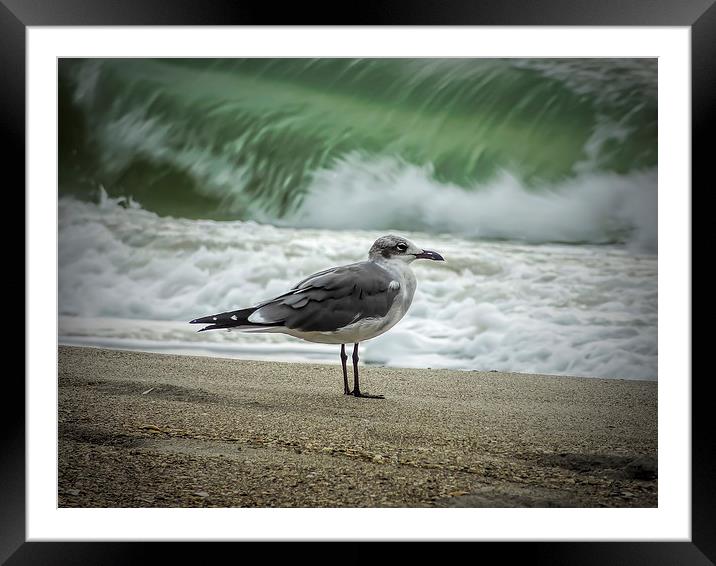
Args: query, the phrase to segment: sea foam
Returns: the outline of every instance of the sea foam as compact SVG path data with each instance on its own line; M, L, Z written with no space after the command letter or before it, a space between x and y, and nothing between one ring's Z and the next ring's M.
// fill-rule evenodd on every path
M251 222L176 219L155 214L107 197L99 204L62 197L59 204L59 287L60 341L159 351L175 351L268 359L300 359L337 362L335 347L305 343L287 336L220 332L199 334L187 321L202 315L251 305L281 293L311 272L363 259L375 238L385 232L398 231L422 246L442 252L448 262L414 262L418 286L410 312L393 330L362 345L362 361L391 366L475 369L646 379L657 378L657 256L613 245L534 244L512 241L489 241L446 233L407 232L387 222L374 230L280 227Z
M606 243L624 240L640 251L655 252L657 248L657 170L646 170L624 175L614 173L586 171L561 183L530 187L506 170L485 185L469 189L435 181L428 167L417 167L393 158L367 160L353 154L330 168L316 173L298 210L281 222L287 225L334 229L369 229L382 230L394 228L435 233L445 232L472 238L511 239L532 242Z

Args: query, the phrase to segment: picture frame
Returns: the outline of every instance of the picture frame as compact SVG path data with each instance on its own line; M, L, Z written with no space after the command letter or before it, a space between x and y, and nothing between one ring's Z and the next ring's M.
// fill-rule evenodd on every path
M301 5L278 14L268 6L245 7L229 1L172 3L171 11L160 1L112 3L104 0L85 5L78 0L26 2L2 0L0 7L0 67L7 82L2 108L8 163L14 166L16 184L24 183L23 152L25 144L25 33L28 26L102 25L299 25L323 23L327 25L484 25L504 26L525 25L591 26L690 26L692 37L692 179L705 178L706 148L705 135L713 121L713 102L716 91L713 39L716 35L716 9L712 0L698 2L640 1L595 3L584 0L568 2L554 0L538 2L495 1L476 3L384 2L366 6L354 19L325 12L320 15ZM708 397L705 382L692 379L692 542L563 542L495 543L481 545L504 558L523 556L539 563L599 564L610 563L649 564L710 564L716 560L715 494L710 482L716 475L713 453L713 441L709 439L705 404ZM14 401L3 414L5 437L0 483L3 501L0 528L0 559L10 564L79 562L84 563L125 563L161 554L166 559L166 545L137 543L25 542L25 406ZM185 558L205 558L222 549L207 550L206 545L172 545ZM21 399L25 390L15 378L15 390L6 393L8 399Z

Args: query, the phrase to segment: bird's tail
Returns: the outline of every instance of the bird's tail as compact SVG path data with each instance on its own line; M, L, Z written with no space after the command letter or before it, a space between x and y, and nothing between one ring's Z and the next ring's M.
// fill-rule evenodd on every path
M217 329L226 329L240 327L255 328L267 326L263 324L256 324L249 321L248 317L255 311L257 307L252 307L244 309L220 313L199 318L190 321L190 324L208 324L210 325L200 329L199 332Z

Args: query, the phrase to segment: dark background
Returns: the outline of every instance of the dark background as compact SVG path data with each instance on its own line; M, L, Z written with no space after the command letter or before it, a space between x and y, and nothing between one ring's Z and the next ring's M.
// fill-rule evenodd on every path
M0 76L4 77L0 91L0 132L5 141L4 164L6 186L24 186L25 104L25 27L46 25L455 25L691 26L692 36L692 115L693 187L701 183L706 191L713 185L707 166L713 158L706 139L712 137L716 91L716 9L710 0L571 0L395 1L330 5L297 3L278 6L272 3L252 3L224 0L203 1L189 0L0 0ZM167 561L175 557L200 561L252 559L247 548L244 555L229 554L237 543L210 544L206 543L29 543L25 542L24 403L24 385L15 372L6 372L3 388L2 432L4 442L0 457L0 560L8 564L125 564ZM706 380L692 380L692 541L679 543L463 543L480 545L472 560L526 561L549 564L635 564L653 565L713 564L716 559L716 498L714 453L708 391L709 375ZM363 562L385 556L387 544L353 543L315 548L307 543L291 543L292 560L297 560L301 551L313 561ZM6 258L8 276L18 271L25 258L15 259ZM20 286L19 276L8 277L6 296ZM6 227L13 219L15 208L6 207ZM12 318L13 336L22 334ZM414 547L425 558L424 544ZM402 560L407 560L406 549L401 547ZM457 552L474 550L462 547Z

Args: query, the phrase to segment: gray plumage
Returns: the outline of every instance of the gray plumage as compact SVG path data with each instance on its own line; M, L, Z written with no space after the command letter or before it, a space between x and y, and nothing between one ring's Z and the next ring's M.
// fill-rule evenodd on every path
M366 318L382 317L386 315L393 303L397 290L389 288L393 277L379 265L366 261L327 270L303 280L289 293L259 307L256 312L260 318L269 323L279 323L288 328L310 332L322 332L334 330Z
M211 325L199 331L247 326L282 326L289 329L310 332L322 332L334 330L366 318L382 317L387 315L400 288L389 286L394 278L389 272L377 264L370 261L332 268L312 275L301 281L285 294L251 308L225 312L193 320L190 323L206 323ZM254 314L253 320L248 319Z

